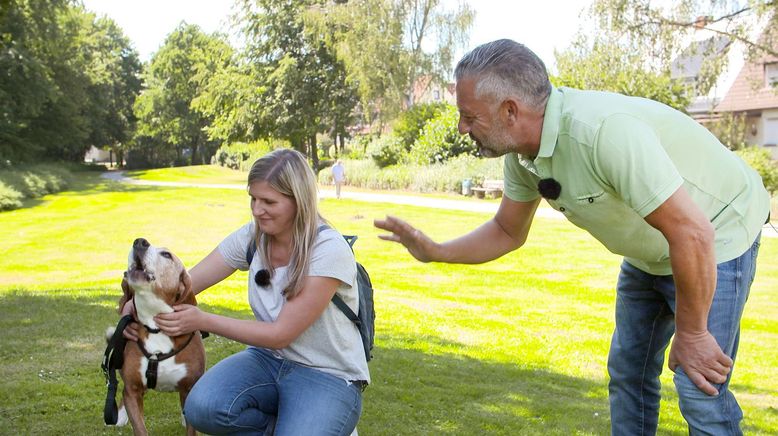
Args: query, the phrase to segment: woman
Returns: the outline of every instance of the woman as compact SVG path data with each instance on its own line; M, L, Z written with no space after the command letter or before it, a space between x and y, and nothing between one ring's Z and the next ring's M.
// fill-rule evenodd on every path
M197 330L210 332L249 345L246 349L219 362L199 380L187 398L184 410L187 421L200 431L211 434L260 432L279 435L349 435L354 430L361 412L361 391L369 381L369 373L359 333L351 321L330 301L336 292L356 313L358 304L355 260L349 246L339 233L325 225L317 207L316 180L302 153L282 148L262 157L253 164L248 177L248 188L254 220L228 236L204 259L190 270L194 292L199 292L221 281L238 269L249 270L249 302L257 320L241 320L205 312L194 306L177 306L174 313L158 315L155 321L165 334L180 335ZM258 250L248 266L246 249L253 240Z

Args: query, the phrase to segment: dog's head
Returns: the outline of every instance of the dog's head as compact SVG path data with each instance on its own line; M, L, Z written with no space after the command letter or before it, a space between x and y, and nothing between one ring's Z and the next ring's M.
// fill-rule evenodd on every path
M134 241L128 257L128 265L121 284L124 294L119 304L119 309L137 293L149 292L153 293L155 297L171 306L177 304L197 304L191 288L191 279L182 262L179 258L166 248L153 246L145 239L139 238Z

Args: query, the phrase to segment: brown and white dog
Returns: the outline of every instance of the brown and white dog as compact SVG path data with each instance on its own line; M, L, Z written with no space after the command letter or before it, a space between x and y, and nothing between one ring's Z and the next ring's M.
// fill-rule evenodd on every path
M159 330L154 321L154 316L160 313L170 313L174 311L172 306L179 304L197 304L191 288L191 279L181 260L167 249L153 246L145 239L139 237L134 242L128 258L128 268L122 281L123 295L118 303L120 312L128 300L134 299L136 318L140 325L138 342L128 341L124 350L124 360L121 371L124 387L117 425L126 425L128 417L135 435L147 435L143 413L143 396L149 388L165 392L178 391L182 409L190 389L205 371L205 352L200 332L174 337L167 336ZM186 423L182 416L188 435L196 434L195 429Z

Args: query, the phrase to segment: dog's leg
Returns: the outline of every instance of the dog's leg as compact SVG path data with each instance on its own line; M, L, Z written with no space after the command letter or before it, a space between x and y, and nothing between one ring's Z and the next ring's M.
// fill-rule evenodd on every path
M123 394L123 402L133 429L134 436L148 436L143 413L143 388L129 390L126 385Z
M182 417L182 423L186 428L187 436L193 436L197 435L195 428L187 422L183 413L185 402L188 394L188 390L183 390L183 389L179 391L180 404L182 412L181 419Z

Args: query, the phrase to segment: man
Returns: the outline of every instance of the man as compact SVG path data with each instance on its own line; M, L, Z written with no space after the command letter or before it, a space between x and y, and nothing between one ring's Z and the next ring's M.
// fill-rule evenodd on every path
M341 189L342 185L345 181L345 169L340 159L338 159L331 169L332 173L333 180L335 184L336 192L336 197L339 199L341 196Z
M467 235L439 244L395 216L375 221L375 226L391 233L379 237L403 244L414 257L423 262L480 263L492 260L523 246L541 196L576 225L588 231L611 251L625 257L617 283L616 324L608 360L612 431L614 435L655 434L657 427L664 352L674 333L668 364L674 375L681 410L692 434L738 434L742 413L728 387L739 338L739 321L753 278L761 228L769 212L769 197L758 175L703 127L680 112L654 101L615 94L551 87L543 62L525 46L509 40L499 40L479 46L461 60L455 69L457 104L460 114L458 130L474 139L484 157L504 156L505 195L494 217Z

